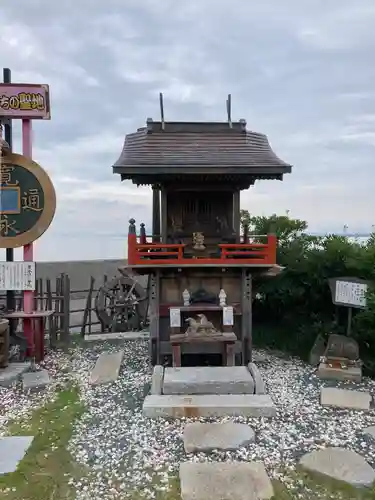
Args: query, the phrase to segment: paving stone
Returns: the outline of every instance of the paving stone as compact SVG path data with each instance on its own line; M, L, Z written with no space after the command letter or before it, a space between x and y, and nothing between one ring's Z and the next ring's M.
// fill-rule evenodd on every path
M151 389L151 394L156 395L160 395L162 394L162 390L164 373L164 367L160 365L156 365L154 368L152 376Z
M362 380L362 367L349 367L345 369L338 368L332 367L325 363L320 363L317 372L318 377L322 379L343 381L347 380L360 383Z
M300 461L300 465L309 471L319 473L334 479L345 482L355 487L366 486L371 486L375 479L375 471L366 461L363 457L353 451L342 448L325 448L327 449L316 450L303 456Z
M369 392L356 391L354 390L340 389L328 387L321 388L321 404L324 406L329 406L352 409L365 410L369 410L372 398Z
M245 366L221 367L210 367L189 367L173 368L167 367L164 373L163 394L254 394L254 381L250 373Z
M139 332L123 332L91 334L86 334L84 338L85 342L112 341L110 340L136 340L149 339L150 335L148 331L143 331Z
M10 437L0 437L0 475L14 472L17 468L18 464L22 459L33 440L33 436L12 436Z
M143 406L143 412L145 416L150 418L167 417L175 418L188 417L196 417L200 416L205 417L239 416L258 417L274 417L276 414L276 408L269 395L240 394L220 395L149 395L145 398Z
M365 428L363 432L368 435L375 439L375 426L370 426L372 427Z
M254 381L255 387L255 394L259 394L261 395L266 394L266 390L264 381L258 368L254 362L250 362L248 365L248 368L251 374Z
M185 425L183 437L185 452L190 453L202 451L207 452L214 450L235 450L255 440L255 432L248 425L244 424L230 422L220 423L204 423L194 422Z
M30 369L31 364L29 361L24 363L11 363L5 368L0 370L0 386L6 387L10 387L13 383L20 379L21 375Z
M124 351L123 350L113 353L106 353L100 354L99 358L98 358L94 368L91 373L89 382L93 385L97 385L112 382L117 380L119 373L121 365L122 360L124 355Z
M35 391L43 389L50 383L50 379L49 374L47 370L39 370L41 371L29 372L22 374L23 389L26 390Z
M180 463L181 500L251 500L268 499L272 497L273 493L273 489L262 464L241 462L205 462L201 463L189 462ZM257 473L261 475L256 476Z

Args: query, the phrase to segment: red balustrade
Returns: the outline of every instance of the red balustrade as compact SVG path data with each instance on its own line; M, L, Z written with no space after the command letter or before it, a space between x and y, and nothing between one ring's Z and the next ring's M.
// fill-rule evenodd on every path
M153 265L169 265L173 264L180 265L209 264L214 265L220 264L227 265L231 264L234 265L250 264L255 265L269 265L276 264L276 257L277 239L275 235L267 235L267 243L218 244L218 257L193 257L184 255L185 244L145 243L145 237L138 238L135 233L128 234L128 264L148 266Z

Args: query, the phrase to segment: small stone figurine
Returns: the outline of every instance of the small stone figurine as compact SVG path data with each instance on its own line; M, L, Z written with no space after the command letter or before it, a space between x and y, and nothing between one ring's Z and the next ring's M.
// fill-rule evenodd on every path
M190 304L190 294L188 290L186 289L185 289L182 295L183 299L184 306L189 306Z
M201 232L194 232L193 235L193 249L196 250L205 250L204 239L204 234Z
M224 290L225 289L221 289L219 295L219 302L221 307L225 307L226 305L226 300L227 296Z

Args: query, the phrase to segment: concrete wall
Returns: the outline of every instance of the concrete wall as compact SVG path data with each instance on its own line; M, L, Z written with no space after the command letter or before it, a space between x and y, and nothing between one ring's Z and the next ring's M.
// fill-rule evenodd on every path
M89 288L91 275L95 280L95 288L98 288L103 282L104 275L108 275L108 279L120 275L118 268L126 264L126 260L94 260L90 261L37 262L36 266L36 276L38 280L40 278L45 279L49 278L54 283L57 277L64 273L69 276L71 285L71 290L84 290Z

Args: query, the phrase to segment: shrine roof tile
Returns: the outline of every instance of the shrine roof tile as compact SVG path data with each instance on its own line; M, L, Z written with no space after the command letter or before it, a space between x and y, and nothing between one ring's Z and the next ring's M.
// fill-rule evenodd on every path
M217 167L238 167L238 173L253 175L271 173L280 175L291 172L291 165L283 161L275 154L270 145L266 135L247 130L245 121L233 123L231 128L228 123L217 123L171 122L165 123L163 131L162 122L153 122L149 119L147 126L126 136L122 152L119 158L113 166L114 173L131 176L136 167L140 174L143 168L150 167L157 169L161 167L179 167L185 169L191 167L212 167L214 174Z

